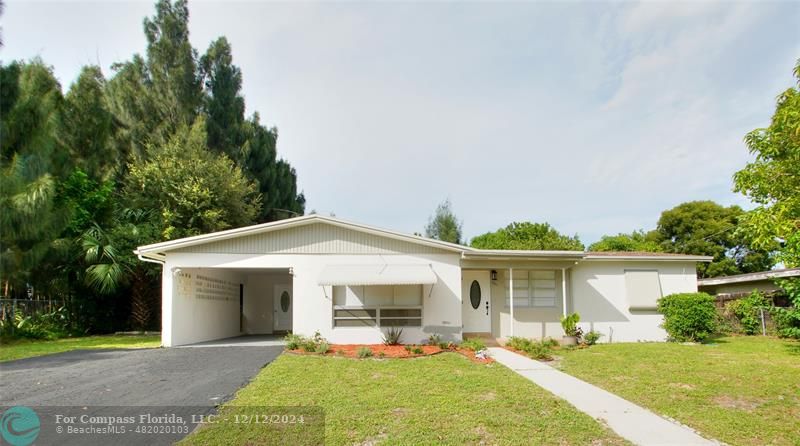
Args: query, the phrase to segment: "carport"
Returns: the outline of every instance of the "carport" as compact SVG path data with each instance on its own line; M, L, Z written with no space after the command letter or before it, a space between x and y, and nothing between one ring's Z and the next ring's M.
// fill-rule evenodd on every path
M217 340L226 340L244 335L261 335L286 333L292 329L292 276L289 268L203 268L178 266L167 271L172 274L171 306L162 310L172 323L167 346L193 344Z

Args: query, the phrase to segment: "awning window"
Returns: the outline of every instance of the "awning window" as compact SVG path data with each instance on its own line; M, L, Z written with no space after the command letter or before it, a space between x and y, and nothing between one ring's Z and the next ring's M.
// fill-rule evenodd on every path
M625 274L627 299L630 311L648 311L657 309L657 302L662 296L662 292L659 279L659 272L651 270L626 270Z
M325 267L318 279L318 284L328 286L359 286L382 285L404 285L433 284L437 283L437 277L430 265L388 264L380 265L330 265Z

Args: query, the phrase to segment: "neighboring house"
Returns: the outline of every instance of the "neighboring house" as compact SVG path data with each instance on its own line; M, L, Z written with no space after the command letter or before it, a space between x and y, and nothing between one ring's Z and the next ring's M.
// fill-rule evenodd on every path
M800 268L794 268L790 269L782 269L720 277L707 278L698 280L698 286L699 290L717 296L719 301L733 300L750 294L755 290L760 291L766 295L773 295L781 293L781 289L775 284L774 280L783 278L800 277Z
M503 338L514 336L559 338L563 334L559 320L564 313L579 312L584 330L593 329L604 334L603 342L665 340L661 315L655 311L657 299L665 294L697 291L696 262L709 262L711 257L652 253L596 253L577 251L526 251L482 250L316 215L312 215L138 247L139 259L163 264L162 339L165 347L249 334L264 334L288 331L308 335L318 331L332 343L380 343L386 326L403 327L403 343L418 343L434 332L456 341L471 333Z

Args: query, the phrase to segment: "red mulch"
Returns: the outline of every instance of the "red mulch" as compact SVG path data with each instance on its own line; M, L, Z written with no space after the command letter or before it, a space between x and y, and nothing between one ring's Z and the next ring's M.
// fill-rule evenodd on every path
M415 345L411 346L412 348L422 348L423 354L415 354L406 350L405 345L361 344L331 344L329 352L325 355L332 356L337 356L351 358L358 358L357 351L361 348L365 347L370 348L373 354L373 358L411 358L435 355L445 351L450 351L459 353L477 363L487 364L495 361L491 357L483 360L476 358L473 351L466 349L442 349L437 346ZM317 353L307 352L301 349L296 349L292 350L286 350L292 353L299 354L317 355Z
M360 348L367 347L371 349L374 357L399 358L403 358L423 356L427 356L440 353L443 350L436 346L412 346L412 348L420 348L424 351L421 355L408 352L403 345L389 345L377 344L373 345L353 344L332 344L329 354L354 358L357 358L357 352Z

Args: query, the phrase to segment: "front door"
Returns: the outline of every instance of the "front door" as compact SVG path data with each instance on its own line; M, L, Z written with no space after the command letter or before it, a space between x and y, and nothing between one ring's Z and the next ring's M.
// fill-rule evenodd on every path
M293 302L292 289L291 285L275 285L273 298L274 308L274 320L273 318L274 331L290 331L292 328L292 310Z
M491 299L490 290L490 275L488 271L462 271L462 307L463 333L491 333L491 312L490 303Z

